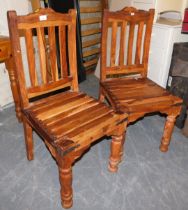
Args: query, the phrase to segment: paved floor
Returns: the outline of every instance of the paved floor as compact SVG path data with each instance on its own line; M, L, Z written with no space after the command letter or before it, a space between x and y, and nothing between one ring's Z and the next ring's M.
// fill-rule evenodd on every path
M188 139L184 137L179 129L175 128L168 153L162 153L158 150L165 120L157 115L151 117L147 117L128 127L127 137L125 147L125 154L122 162L120 165L118 173L114 174L108 172L107 168L110 140L105 139L92 147L89 152L84 155L82 159L75 164L73 170L74 206L70 209L75 210L188 210ZM60 200L58 174L57 166L41 139L36 135L34 136L35 142L35 159L29 163L26 159L22 125L17 123L13 107L10 107L0 112L0 210L62 210ZM81 89L93 96L97 97L98 93L98 81L93 76L89 76L87 80L81 84Z

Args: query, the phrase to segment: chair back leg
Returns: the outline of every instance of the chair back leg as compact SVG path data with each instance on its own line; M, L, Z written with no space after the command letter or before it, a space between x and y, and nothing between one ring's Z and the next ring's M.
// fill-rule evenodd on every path
M34 159L33 144L33 130L31 126L25 121L27 120L23 120L23 124L24 130L25 140L26 150L27 158L28 160L32 160Z
M181 106L176 106L178 107L174 107L171 109L171 113L169 114L168 115L166 119L165 126L164 124L164 129L163 136L161 140L160 150L163 152L167 152L168 151L168 147L170 143L172 134L174 128L175 120L176 122L176 117L180 114L181 108Z

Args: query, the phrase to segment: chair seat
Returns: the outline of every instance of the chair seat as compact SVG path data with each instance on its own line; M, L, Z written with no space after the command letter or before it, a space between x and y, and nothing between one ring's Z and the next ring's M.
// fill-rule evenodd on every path
M66 153L78 147L83 147L91 144L95 140L101 137L105 134L112 130L112 128L126 118L127 114L123 115L114 114L112 109L108 107L104 104L90 97L83 93L73 92L67 92L51 96L46 99L42 99L31 105L28 109L24 110L25 115L27 116L29 120L32 124L36 125L35 129L42 131L43 137L52 145L60 147L63 152Z
M117 112L123 112L127 111L128 115L144 112L153 112L169 108L169 106L176 106L182 104L182 99L179 98L171 94L163 88L158 85L152 81L146 78L119 78L115 79L113 78L100 83L107 96L114 106Z

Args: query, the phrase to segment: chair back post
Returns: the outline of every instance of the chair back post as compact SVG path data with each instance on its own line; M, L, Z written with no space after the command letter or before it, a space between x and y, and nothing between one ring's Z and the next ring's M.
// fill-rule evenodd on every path
M72 17L72 23L69 27L68 30L69 30L68 34L69 34L68 41L69 55L69 59L73 62L70 62L70 70L72 73L73 79L72 86L72 90L75 91L79 91L78 84L77 66L76 49L76 10L70 10L69 13Z
M22 58L21 52L21 48L19 40L19 34L17 22L17 15L16 11L10 11L7 13L9 32L11 42L12 50L12 55L14 59L15 71L16 69L15 73L17 78L19 88L19 92L21 100L21 107L27 107L29 103L28 96L26 88L26 83L24 73Z
M143 62L145 71L142 73L142 77L147 77L148 68L149 52L150 48L151 36L152 32L152 28L155 12L155 10L154 9L150 9L149 12L150 17L146 24L146 32L144 45L145 44L144 48L145 50L144 49Z
M73 9L66 14L54 12L51 8L40 8L37 12L28 14L29 15L18 16L15 11L9 11L8 14L9 29L12 48L13 55L15 62L15 68L19 85L22 107L26 108L29 104L30 99L46 94L65 88L69 88L73 91L78 91L77 63L76 52L76 11ZM20 32L22 32L24 42L20 40ZM24 51L24 46L26 51L26 59L23 57Z
M107 19L108 9L104 9L103 13L102 24L102 28L101 45L101 51L100 68L101 68L100 71L100 80L103 81L106 79L106 70L105 70L107 59L106 46L107 48L107 36L108 32L107 27L108 29L107 23Z

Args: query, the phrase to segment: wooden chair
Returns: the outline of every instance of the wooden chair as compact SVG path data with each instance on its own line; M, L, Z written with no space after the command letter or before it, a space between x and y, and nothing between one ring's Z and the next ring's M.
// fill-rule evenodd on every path
M159 86L149 79L147 77L148 61L153 18L154 16L154 12L153 8L148 11L138 10L132 7L127 7L120 11L112 12L105 10L103 15L102 36L101 72L100 79L100 100L103 101L105 96L109 102L117 113L123 113L127 112L129 114L128 123L133 122L149 113L154 113L158 112L167 115L163 136L161 141L160 150L163 152L167 152L176 118L180 113L182 101L180 98L174 96L163 88Z
M49 150L57 162L59 170L59 176L61 187L61 195L63 207L68 208L72 206L72 172L71 168L74 161L82 155L91 145L94 142L105 135L112 136L110 162L109 167L111 171L116 171L120 159L119 152L121 145L127 114L115 114L112 109L108 107L104 104L84 94L79 92L77 78L75 27L76 23L76 14L75 10L70 10L68 14L55 13L52 9L41 9L37 12L22 16L17 16L16 11L8 11L8 17L9 29L13 55L15 62L15 69L19 85L23 117L23 122L27 155L28 160L33 160L33 144L32 133L33 129L41 136ZM56 40L57 36L59 40L60 70L57 66L57 59ZM46 58L50 63L51 71L50 76L47 75ZM21 38L21 44L19 34L20 29L25 39ZM57 32L59 36L54 35Z

